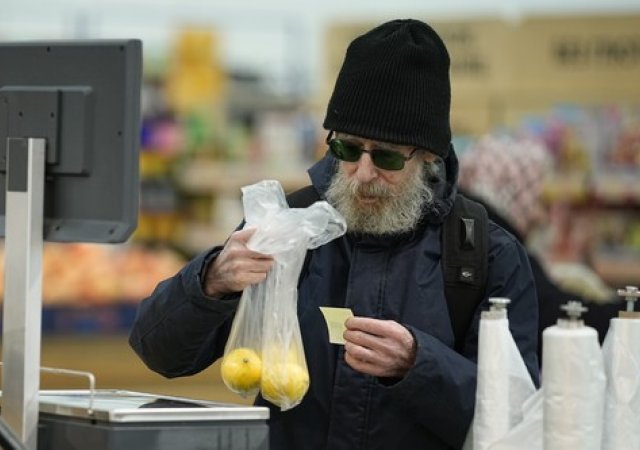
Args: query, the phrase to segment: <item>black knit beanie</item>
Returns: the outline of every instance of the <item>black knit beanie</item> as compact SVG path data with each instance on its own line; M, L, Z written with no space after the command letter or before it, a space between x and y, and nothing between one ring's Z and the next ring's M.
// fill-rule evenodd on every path
M447 156L451 139L451 133L449 121L450 105L449 55L442 40L430 26L418 20L405 19L387 22L358 37L349 45L330 100L323 125L325 129L342 132L365 138L402 145L414 146L427 149L443 157Z

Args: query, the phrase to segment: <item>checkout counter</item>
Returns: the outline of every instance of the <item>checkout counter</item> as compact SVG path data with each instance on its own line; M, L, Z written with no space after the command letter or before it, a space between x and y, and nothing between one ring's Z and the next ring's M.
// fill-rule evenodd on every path
M38 450L132 450L193 450L197 449L232 450L268 450L268 424L269 410L265 407L245 406L119 390L42 390L39 397ZM0 427L1 446L7 450L27 448L6 427Z

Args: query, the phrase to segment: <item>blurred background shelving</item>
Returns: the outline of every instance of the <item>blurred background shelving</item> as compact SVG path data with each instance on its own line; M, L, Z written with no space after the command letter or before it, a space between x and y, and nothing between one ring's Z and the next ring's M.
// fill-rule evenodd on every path
M45 244L43 363L84 370L94 368L107 387L135 388L146 385L161 392L189 394L205 398L230 400L222 390L210 391L207 384L220 382L215 367L193 379L164 381L143 367L126 346L126 336L139 302L163 279L176 273L187 259L223 241L242 219L240 187L267 178L279 179L287 192L308 184L306 168L324 153L324 108L349 40L378 22L397 17L414 17L428 20L442 35L451 53L453 93L451 122L457 151L461 154L477 139L490 132L532 136L545 142L555 162L546 182L544 197L551 211L547 231L537 239L536 247L552 268L553 274L576 291L588 289L599 292L631 284L640 285L640 83L640 5L624 0L602 3L584 1L566 2L473 2L457 0L440 5L408 0L379 4L327 1L321 4L275 0L257 8L249 2L221 2L215 5L194 1L107 1L53 0L35 8L33 0L10 0L0 15L0 40L139 37L145 46L141 138L141 198L138 230L128 243L113 246L82 244ZM594 277L579 268L586 267L596 275L598 284L585 281ZM91 348L98 350L88 358L77 356Z

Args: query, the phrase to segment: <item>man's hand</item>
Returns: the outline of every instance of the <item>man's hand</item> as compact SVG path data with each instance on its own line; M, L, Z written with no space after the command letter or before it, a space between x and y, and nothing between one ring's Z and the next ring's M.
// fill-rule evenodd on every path
M204 278L203 288L206 295L215 297L226 294L241 291L250 285L256 284L266 279L267 274L274 262L274 257L253 251L247 248L246 243L256 230L250 228L234 232L229 238L223 249L217 257L209 266Z
M362 317L351 317L345 323L347 329L344 333L345 342L345 360L353 369L363 373L379 377L403 377L414 364L416 355L416 344L413 335L403 326L393 320L384 320Z

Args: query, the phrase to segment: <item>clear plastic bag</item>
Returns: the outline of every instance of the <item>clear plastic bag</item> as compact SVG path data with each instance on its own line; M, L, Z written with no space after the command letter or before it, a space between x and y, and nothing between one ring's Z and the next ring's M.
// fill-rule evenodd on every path
M297 315L297 283L307 250L320 246L346 233L346 224L341 215L326 202L320 200L307 208L288 208L284 192L278 181L266 180L242 189L244 210L247 225L257 229L246 245L251 249L274 257L274 265L263 282L249 287L243 292L226 346L222 365L224 381L228 388L242 395L253 395L259 390L264 398L286 411L299 404L309 388L310 380Z

